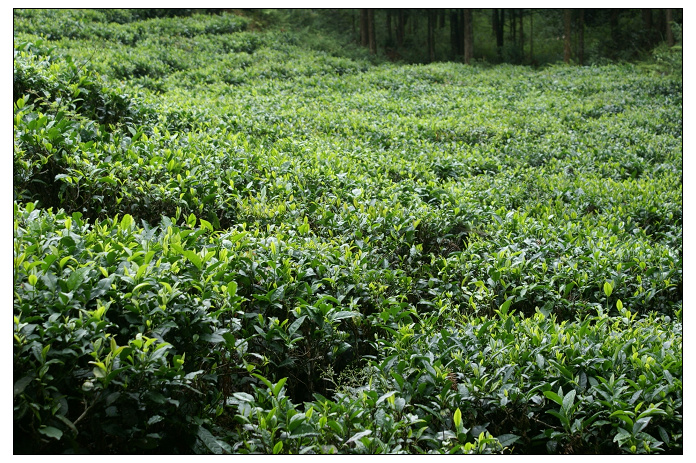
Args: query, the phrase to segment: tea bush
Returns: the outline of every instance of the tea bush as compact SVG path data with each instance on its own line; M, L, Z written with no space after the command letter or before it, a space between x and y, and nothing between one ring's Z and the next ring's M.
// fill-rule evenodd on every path
M654 65L552 66L538 70L515 66L484 67L447 63L418 66L386 64L341 55L330 37L308 46L308 31L296 34L228 13L212 15L134 10L15 10L13 99L14 153L13 395L15 453L682 453L682 308L683 302L682 75L656 72Z

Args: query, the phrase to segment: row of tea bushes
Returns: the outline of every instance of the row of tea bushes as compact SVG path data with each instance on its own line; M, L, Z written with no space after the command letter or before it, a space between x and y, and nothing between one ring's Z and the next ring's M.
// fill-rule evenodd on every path
M327 43L307 45L290 31L254 31L249 20L231 14L153 17L131 10L16 10L14 72L14 407L16 452L291 453L403 452L466 453L680 453L682 439L682 82L677 74L657 75L651 66L619 65L579 68L475 67L449 63L420 66L376 65L343 56Z
M324 247L300 235L260 234L238 229L216 234L208 222L191 217L182 229L165 220L158 226L137 225L129 215L89 225L77 214L42 212L32 204L15 208L15 279L14 352L16 449L50 451L68 448L98 452L122 451L127 441L137 446L132 451L198 450L248 452L498 452L504 450L611 453L622 450L633 452L678 451L681 445L682 324L665 316L638 317L617 300L618 318L601 311L578 322L562 322L539 311L527 318L513 314L509 298L492 317L471 317L442 301L430 311L418 311L393 297L376 313L361 313L352 294L368 294L379 281L365 282L371 259L338 243Z
M638 311L659 310L668 314L681 297L681 179L657 163L637 178L606 178L601 169L610 169L601 158L596 170L588 170L598 162L584 154L553 158L542 167L525 167L518 158L498 153L492 140L481 146L443 145L429 142L417 152L375 149L369 141L360 140L365 129L343 134L345 141L335 141L291 121L295 103L285 102L276 116L233 103L224 125L218 109L170 112L152 127L155 105L143 106L126 94L123 100L130 111L120 115L120 128L109 129L79 96L94 90L85 84L93 73L81 77L72 94L66 94L69 79L53 64L50 52L43 61L28 51L35 48L27 44L15 62L57 87L33 104L31 96L18 97L15 103L15 196L40 200L45 205L79 211L90 219L121 212L153 223L164 217L196 215L210 222L217 231L241 222L258 229L285 224L298 230L306 221L317 236L341 236L350 244L383 257L418 281L424 275L431 285L463 287L468 300L486 276L493 277L483 296L477 295L476 305L492 309L512 294L526 310L563 301L562 310L582 310L604 302L600 289L607 279L617 288L616 294ZM431 257L447 259L455 273L432 269ZM192 130L183 133L167 127L178 114ZM517 254L511 276L501 253ZM347 151L349 139L361 144L360 155ZM521 277L531 258L538 268ZM325 112L314 119L322 125L330 118ZM58 110L47 107L46 100L60 101ZM423 144L423 136L414 130L413 139ZM427 150L443 153L438 159L427 155ZM415 304L422 292L406 296ZM550 282L546 275L549 268L556 274ZM565 140L553 139L554 150ZM300 117L311 122L307 109ZM43 66L24 64L38 60ZM72 62L68 69L79 72Z

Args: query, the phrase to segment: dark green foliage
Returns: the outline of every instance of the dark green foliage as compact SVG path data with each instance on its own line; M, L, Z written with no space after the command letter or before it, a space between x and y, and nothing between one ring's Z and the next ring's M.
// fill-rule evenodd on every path
M185 359L209 354L204 343L196 343L197 338L216 343L220 338L220 320L202 310L211 303L193 291L179 292L178 286L190 286L193 275L179 274L176 258L167 258L170 245L179 249L197 235L175 233L178 240L170 240L174 232L168 227L166 233L147 227L138 229L129 215L92 226L82 221L80 213L54 215L34 209L31 202L26 209L15 208L15 276L29 275L15 284L15 452L52 452L67 448L77 451L110 452L161 450L187 452L191 444L189 431L191 420L201 412L206 394L206 379L198 380L206 361L185 364ZM62 441L60 445L46 436Z
M341 56L339 42L328 35L310 47L303 45L309 33L254 29L278 20L274 11L208 15L138 10L16 10L15 15L14 93L13 392L15 453L682 453L683 375L681 318L683 301L682 81L674 51L656 50L656 62L579 68L553 66L540 70L512 66L484 67L452 63L421 66L374 64L354 50Z

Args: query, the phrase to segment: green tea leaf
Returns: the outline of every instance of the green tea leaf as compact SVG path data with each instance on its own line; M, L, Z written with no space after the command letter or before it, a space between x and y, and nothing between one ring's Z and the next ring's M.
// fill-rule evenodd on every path
M300 425L305 421L306 421L307 417L304 413L298 413L294 415L293 415L288 424L288 429L291 433Z
M252 376L254 376L262 381L271 391L273 390L273 386L271 382L270 381L259 374L255 373L252 373Z
M652 417L648 415L648 417L641 418L635 421L635 422L632 428L632 433L634 436L636 435L644 429L649 423Z
M563 409L568 411L572 408L576 394L576 392L574 389L570 391L564 396L562 403L562 407Z
M287 377L283 377L285 378L281 378L272 388L272 391L274 396L278 397L278 396L287 380Z
M346 444L348 444L360 439L371 434L372 434L372 430L368 429L363 431L362 431L355 434L347 441L346 440Z
M194 251L188 250L182 250L182 255L186 257L189 261L193 263L196 268L200 270L202 267L202 260L200 256Z
M390 391L380 396L377 401L376 404L377 405L384 401L385 400L389 397L393 396L396 392L397 391Z
M207 221L203 219L199 219L200 225L201 228L209 230L211 232L215 231L214 230L210 222Z
M504 448L509 447L519 440L520 436L513 434L503 434L503 435L496 436L498 440L503 447Z
M603 287L605 295L608 297L610 297L612 293L613 289L613 285L609 282L605 282Z
M237 283L233 280L229 282L228 281L226 288L227 295L231 297L235 296L238 287Z
M509 297L500 307L500 313L505 317L508 313L509 307L510 307L513 301L514 297Z
M13 390L13 397L15 397L23 392L28 385L33 381L34 377L29 375L21 378L17 381L14 383Z
M609 415L610 418L615 417L616 417L622 420L626 423L627 423L629 427L633 427L634 423L632 419L628 416L626 412L622 410L617 410Z
M63 432L60 430L54 427L50 426L44 426L46 427L41 427L38 431L42 434L46 436L54 439L59 440L62 438Z
M347 311L340 311L336 312L331 312L328 317L332 321L336 321L349 318L361 317L362 316L359 312Z
M72 292L84 281L84 277L87 272L89 272L90 268L81 268L72 272L68 279L66 283L67 285L68 291Z
M552 391L543 391L544 396L552 400L561 406L563 405L563 401L564 399L557 394Z
M117 185L117 180L110 176L106 176L104 177L100 177L100 178L96 180L101 183L107 183L113 185Z
M199 426L197 434L199 439L203 442L206 447L214 454L219 455L223 453L224 449L218 440L206 429L202 426Z
M307 316L303 315L295 320L288 328L288 334L291 336L295 334L300 327Z
M132 216L129 214L125 214L121 220L120 225L119 229L123 232L129 230L133 222Z
M461 416L461 412L459 408L457 408L454 413L453 418L453 422L455 426L455 428L459 428L462 422Z

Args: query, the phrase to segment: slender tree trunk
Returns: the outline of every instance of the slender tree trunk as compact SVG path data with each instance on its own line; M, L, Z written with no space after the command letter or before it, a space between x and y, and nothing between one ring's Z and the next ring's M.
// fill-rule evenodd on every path
M610 15L610 31L611 39L615 47L619 40L618 33L619 32L618 27L619 9L613 8Z
M578 54L577 58L579 66L582 66L584 62L584 9L579 9L578 12L579 19L578 22L578 32L577 30L578 38Z
M644 25L644 29L647 31L651 31L653 27L652 20L652 9L648 8L643 8L642 11L642 16Z
M435 62L434 39L434 31L436 24L436 13L432 10L428 10L427 17L427 46L428 50L429 62Z
M368 9L368 36L370 52L373 54L376 54L376 44L374 14L374 9Z
M654 43L653 18L652 9L648 8L643 8L642 11L643 26L644 30L646 48L651 47Z
M456 10L450 10L450 37L451 57L453 61L459 53L458 46L458 33L459 35L458 27L458 15Z
M446 10L444 9L439 9L439 23L438 28L441 29L445 27L446 21L445 22L446 16Z
M352 13L351 18L352 31L352 35L354 38L356 33L355 22L355 15L353 14Z
M571 9L564 9L564 61L566 64L570 64L571 50Z
M523 61L524 59L524 37L523 14L523 9L520 9L518 13L519 23L519 40L520 60Z
M506 9L500 9L499 12L500 16L499 20L499 24L501 41L501 47L505 46L504 45L505 39L504 35L505 27L506 17L509 17L509 13L506 13Z
M492 11L491 16L491 25L493 32L493 34L496 40L496 47L499 47L498 38L498 27L499 29L498 22L498 14L497 9L493 8L495 9L490 10Z
M465 53L465 39L464 22L465 24L464 9L458 9L458 21L459 25L457 41L458 45L457 45L460 56Z
M674 46L675 42L671 25L673 18L672 9L666 9L666 38L668 46L670 47Z
M534 63L533 48L533 18L534 10L530 8L530 50L529 55L530 63Z
M616 59L618 55L619 43L620 43L619 36L619 9L613 8L610 11L609 23L610 29L610 38L611 44L608 48L609 59Z
M360 28L361 46L366 47L368 46L368 14L367 9L361 9L360 24Z
M502 19L501 16L503 13L497 9L494 8L492 14L492 26L496 39L496 46L498 58L502 58L502 50L504 42L503 29Z
M397 22L396 35L397 47L401 47L403 44L405 29L405 25L406 19L404 11L401 9L399 9L397 15Z
M387 39L390 44L391 47L392 43L392 14L391 9L387 9L386 14L386 21L387 35Z
M470 64L470 63L473 58L473 14L471 9L464 9L464 28L464 60L466 64Z
M510 24L510 39L514 47L515 44L516 45L517 38L516 31L517 19L516 21L517 10L515 9L510 9L508 13L510 20L509 18Z

